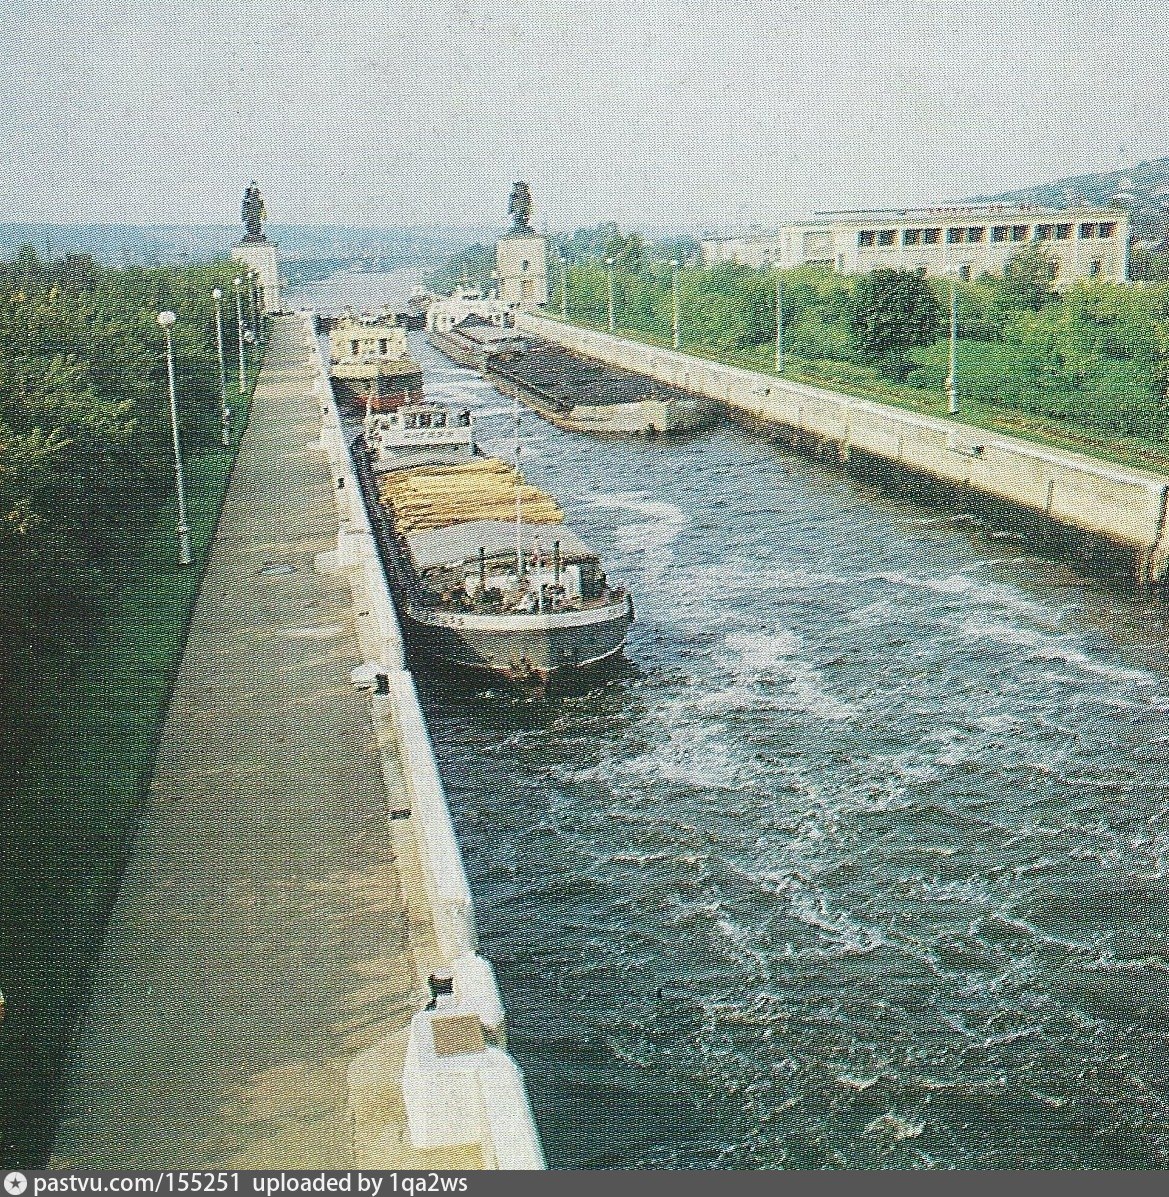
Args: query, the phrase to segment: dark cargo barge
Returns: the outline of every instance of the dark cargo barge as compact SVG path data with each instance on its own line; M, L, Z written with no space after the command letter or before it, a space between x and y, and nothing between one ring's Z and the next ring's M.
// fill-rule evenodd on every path
M472 315L445 332L431 331L429 338L432 345L458 364L479 370L502 394L515 398L555 425L579 432L630 435L668 435L693 431L714 421L718 408L711 401L567 351L550 342L516 333Z

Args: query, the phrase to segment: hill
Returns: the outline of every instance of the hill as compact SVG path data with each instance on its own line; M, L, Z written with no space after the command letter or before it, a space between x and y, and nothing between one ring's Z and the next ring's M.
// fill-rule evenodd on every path
M1169 239L1169 157L1140 163L1128 169L1070 177L1004 193L971 197L969 202L986 203L1028 203L1057 208L1079 204L1118 206L1130 210L1134 238L1157 243Z

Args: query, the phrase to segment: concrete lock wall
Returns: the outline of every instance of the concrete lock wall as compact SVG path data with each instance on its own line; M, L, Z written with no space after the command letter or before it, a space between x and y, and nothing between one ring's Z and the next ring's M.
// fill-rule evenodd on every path
M411 673L407 670L402 635L319 346L309 323L304 334L314 376L313 395L321 407L321 435L315 446L329 462L338 514L337 549L318 558L318 569L346 573L353 593L359 642L366 663L354 671L354 681L371 691L371 712L389 795L405 790L409 818L438 954L435 971L452 979L452 991L435 1010L418 1010L411 1019L400 1075L386 1076L387 1061L403 1058L388 1038L356 1057L350 1067L350 1091L377 1092L400 1086L412 1145L417 1148L477 1143L487 1168L541 1169L546 1166L522 1071L505 1049L505 1014L493 967L479 953L473 901L432 746ZM468 1051L442 1055L435 1050L435 1025L469 1017L480 1030L481 1040L473 1040ZM371 1155L358 1162L365 1167L395 1167L393 1157ZM362 1136L366 1142L390 1139L375 1128Z
M899 469L971 491L1132 552L1133 573L1142 582L1164 583L1169 565L1169 478L932 417L747 370L521 312L516 318L517 329L553 341L584 355L722 403L738 413L835 446L844 461L859 452Z

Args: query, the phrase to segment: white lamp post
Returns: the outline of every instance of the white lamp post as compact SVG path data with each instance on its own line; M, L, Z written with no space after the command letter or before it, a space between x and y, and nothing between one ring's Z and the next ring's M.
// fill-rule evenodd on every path
M565 256L561 254L559 259L561 268L562 296L562 319L567 320L568 307L567 302L567 261Z
M784 286L782 271L777 271L776 278L776 330L775 353L775 370L777 374L782 375L784 371Z
M677 259L670 260L672 288L672 343L675 350L679 350L680 344L679 300L678 287L678 277L679 263Z
M238 381L239 396L245 395L244 330L243 323L241 293L242 280L238 275L233 281L237 319L238 365L239 383Z
M186 567L192 563L192 549L186 509L185 489L179 433L172 339L172 329L177 318L173 312L163 311L158 314L158 322L165 334L169 401L178 507L178 522L176 527L179 549L179 564Z
M251 344L254 346L258 344L258 313L257 290L257 272L249 271L247 276L249 287L249 330L251 334Z
M212 292L215 313L221 408L221 443L223 447L230 447L230 438L231 411L228 404L221 304L223 294L221 288L215 287Z
M957 360L956 351L957 329L957 298L956 285L957 273L956 269L949 270L951 286L950 291L949 363L949 371L946 381L946 386L948 401L948 413L952 416L959 414L959 408L957 386Z
M607 257L605 261L607 269L608 326L610 333L615 332L614 295L614 282L613 275L614 257Z

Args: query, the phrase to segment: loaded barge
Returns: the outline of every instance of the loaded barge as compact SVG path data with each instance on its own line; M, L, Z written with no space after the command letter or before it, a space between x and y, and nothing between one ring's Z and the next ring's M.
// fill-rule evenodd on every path
M413 399L422 399L422 368L410 355L404 326L397 317L388 313L359 316L347 311L343 316L328 321L327 330L329 343L330 377L338 404L349 414L390 411Z
M410 649L443 664L516 683L543 686L597 670L619 659L634 612L631 598L623 587L609 585L597 555L563 521L563 512L551 497L525 483L517 468L483 454L475 443L472 413L429 402L406 403L393 412L367 415L351 450L386 574Z
M569 352L548 341L520 334L473 314L447 330L431 329L429 340L434 347L459 364L480 370L499 392L520 401L555 425L578 432L633 435L671 435L696 430L714 421L717 406L709 400Z

